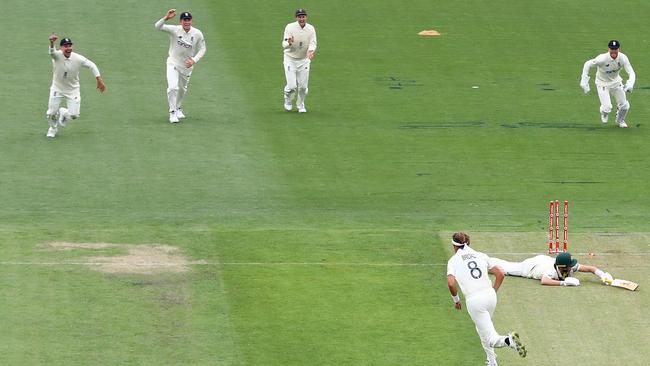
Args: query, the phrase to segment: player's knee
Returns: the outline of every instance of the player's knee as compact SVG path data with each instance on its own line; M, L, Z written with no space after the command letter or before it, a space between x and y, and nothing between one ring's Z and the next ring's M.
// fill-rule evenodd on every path
M58 117L56 113L49 113L49 111L46 115L46 118L49 120L56 121Z
M300 87L299 90L301 93L306 95L308 92L308 88L306 87Z
M629 101L626 101L626 102L622 104L618 104L617 107L621 110L629 110L630 106Z
M168 94L174 92L178 92L179 88L178 86L172 86L167 89L167 92Z

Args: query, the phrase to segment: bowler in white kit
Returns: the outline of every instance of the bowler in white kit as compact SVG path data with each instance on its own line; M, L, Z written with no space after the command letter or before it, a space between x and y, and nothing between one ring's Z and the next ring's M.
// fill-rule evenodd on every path
M525 357L527 353L525 346L521 342L520 337L516 332L512 332L505 336L498 333L493 325L492 318L497 302L496 293L505 277L504 273L497 267L488 265L488 256L470 248L470 235L461 232L452 234L452 243L455 254L448 260L447 273L448 287L457 310L461 310L461 302L456 289L457 281L464 296L468 312L474 323L487 357L487 366L497 366L495 348L508 347L518 352L521 357ZM489 278L488 272L496 276L494 286Z
M595 82L600 102L601 123L607 123L608 117L612 110L612 104L610 94L614 96L617 104L616 121L621 128L628 128L625 119L628 113L630 106L625 93L633 90L636 78L635 73L627 56L619 51L620 46L620 42L616 40L611 40L608 44L608 52L599 55L585 62L582 72L580 86L586 94L590 91L589 82L589 70L593 67L597 68ZM624 69L628 75L628 80L624 85L620 73L620 69Z
M314 27L306 22L307 18L307 12L303 9L298 9L295 13L296 21L286 25L284 32L282 44L284 55L284 68L286 81L286 85L284 89L284 110L291 111L293 107L292 103L294 95L296 95L296 107L299 113L306 113L305 100L308 93L308 86L311 61L313 59L317 46L316 32Z
M181 13L180 18L180 25L165 25L164 22L176 16L176 9L170 9L165 16L155 23L155 28L162 31L169 33L170 43L167 61L167 82L168 84L167 93L169 108L169 119L170 123L177 123L185 117L182 107L182 101L188 91L188 86L193 70L194 65L203 57L206 51L206 47L204 37L200 30L192 26L192 15L188 12Z
M524 260L520 262L510 262L498 258L490 257L488 261L490 265L500 268L507 276L515 276L540 280L542 285L559 286L579 286L581 281L573 276L575 272L584 272L593 273L605 284L613 280L612 275L599 269L594 266L578 264L577 260L571 257L570 252L558 253L556 259L546 255L539 255Z
M53 32L49 38L49 48L48 52L52 60L53 70L53 75L49 98L48 107L46 114L49 126L46 136L49 138L54 138L58 131L58 126L65 127L68 120L78 118L80 114L80 105L81 99L80 94L79 71L83 67L90 69L97 82L97 88L100 92L104 92L105 88L104 82L96 65L91 61L85 57L73 51L73 41L69 38L63 38L60 42L60 49L56 50L54 43L58 38ZM61 103L65 99L66 103L66 107L61 107Z

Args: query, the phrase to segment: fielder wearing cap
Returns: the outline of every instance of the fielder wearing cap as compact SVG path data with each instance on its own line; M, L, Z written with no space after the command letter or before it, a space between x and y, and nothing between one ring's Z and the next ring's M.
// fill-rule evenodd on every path
M155 23L155 28L162 31L169 33L170 41L167 62L167 82L168 84L167 93L169 108L169 119L170 123L177 123L186 116L182 108L183 97L187 94L190 77L193 71L193 67L204 55L206 51L206 47L204 37L200 30L192 26L192 14L189 12L184 12L180 14L180 25L167 25L163 23L176 15L176 9L169 9L166 15Z
M310 67L311 60L313 59L317 46L317 41L315 28L310 24L307 23L307 14L306 10L301 8L295 11L295 15L296 21L288 24L285 27L282 44L284 56L284 67L286 82L284 89L284 110L291 111L293 107L293 102L294 94L296 97L296 106L299 113L306 113L305 100L308 93L308 87Z
M628 127L625 119L628 113L630 106L625 93L632 91L635 83L636 77L635 73L627 56L619 51L620 43L618 40L612 40L608 42L608 52L599 55L585 62L581 77L580 86L586 94L590 91L589 82L589 70L593 67L597 67L595 82L597 89L600 102L600 110L601 122L604 124L608 122L608 117L612 110L612 106L610 94L614 96L617 104L616 121L621 128ZM627 82L623 85L623 80L620 74L620 69L625 69L628 76Z
M520 262L511 262L493 257L489 258L489 263L502 269L507 275L541 280L541 285L560 286L576 286L580 285L580 280L572 276L577 272L588 272L593 273L605 284L613 280L612 275L599 269L594 266L578 264L578 261L572 257L569 252L558 253L556 259L546 255L540 255L526 259Z
M449 259L447 269L447 283L456 309L461 310L461 304L455 284L458 283L465 298L468 313L474 322L487 358L487 365L497 365L496 356L494 348L509 347L518 352L521 357L526 357L526 348L521 342L519 336L516 332L511 332L507 336L501 335L497 332L492 321L492 315L495 310L497 302L496 293L505 277L504 273L500 268L488 263L489 258L486 254L476 251L470 247L470 237L466 233L458 232L452 235L452 246L455 254ZM493 286L487 272L496 275L495 281Z
M104 92L105 88L104 82L96 65L89 59L73 51L73 41L69 38L64 38L59 42L60 46L59 50L56 49L54 43L58 38L53 32L49 38L49 48L48 52L52 60L53 70L53 75L48 104L48 108L46 114L49 126L46 136L49 138L53 138L57 135L59 127L65 127L67 121L80 117L80 105L81 101L80 90L79 74L81 67L90 69L97 82L97 88L100 92ZM60 106L65 99L66 107Z

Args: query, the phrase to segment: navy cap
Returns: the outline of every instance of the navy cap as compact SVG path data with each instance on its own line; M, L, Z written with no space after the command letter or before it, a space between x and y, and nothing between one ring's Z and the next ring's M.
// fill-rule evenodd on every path
M610 40L608 44L608 48L613 49L618 49L620 46L620 42L617 40Z
M296 10L295 15L296 17L302 15L307 16L307 13L305 9L301 8Z
M180 14L180 19L192 19L192 14L189 12L184 12Z
M70 44L71 45L73 44L72 40L69 38L63 38L62 40L61 38L60 44L61 46L64 45Z

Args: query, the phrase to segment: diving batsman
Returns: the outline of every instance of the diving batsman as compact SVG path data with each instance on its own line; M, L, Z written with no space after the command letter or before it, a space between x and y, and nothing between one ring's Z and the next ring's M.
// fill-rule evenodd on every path
M545 255L538 255L520 262L510 262L498 258L490 257L489 262L490 266L496 266L501 268L506 275L536 279L540 280L542 285L557 286L579 286L580 282L578 278L573 277L575 272L587 272L592 273L598 277L604 284L610 284L613 280L612 275L594 266L578 264L577 260L571 257L571 253L566 252L558 254L556 258Z

